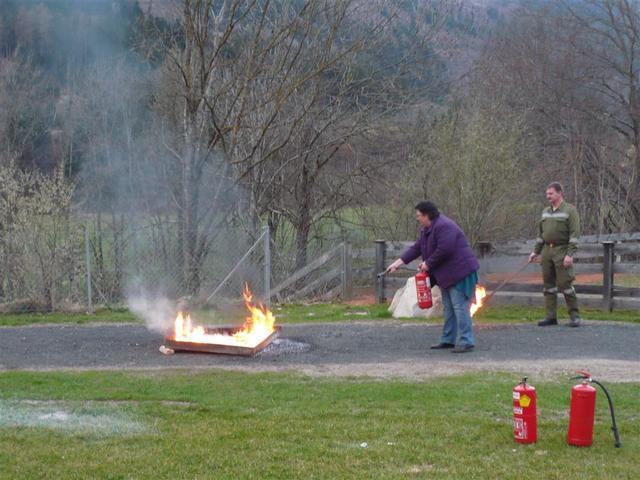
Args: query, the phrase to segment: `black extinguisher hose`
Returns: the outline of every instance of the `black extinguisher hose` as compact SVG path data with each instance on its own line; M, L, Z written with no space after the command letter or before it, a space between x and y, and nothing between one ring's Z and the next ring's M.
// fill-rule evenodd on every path
M622 444L620 438L616 423L613 402L611 397L604 385L597 381L591 378L591 376L588 372L578 371L580 376L572 378L572 380L583 379L596 384L603 390L607 398L611 415L612 427L611 427L614 434L615 444L615 448L620 448Z
M614 434L615 442L615 448L621 448L621 443L619 434L616 423L615 416L614 408L612 400L606 388L601 383L597 381L592 379L591 381L599 386L604 392L607 398L611 415L612 427L611 427Z

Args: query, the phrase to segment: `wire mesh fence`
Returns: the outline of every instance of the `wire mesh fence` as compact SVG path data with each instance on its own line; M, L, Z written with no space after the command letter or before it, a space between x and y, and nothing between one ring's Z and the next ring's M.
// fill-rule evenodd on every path
M277 237L264 226L250 231L240 226L224 226L209 238L206 250L192 266L191 274L196 284L186 285L183 253L175 219L92 214L76 217L61 226L43 228L39 234L24 231L2 236L0 247L0 264L3 273L0 282L0 309L15 311L82 310L103 306L114 307L126 306L128 296L142 292L177 300L187 298L199 305L218 306L242 302L242 290L248 285L257 300L267 304L271 301L309 301L350 295L344 285L351 284L351 248L339 238L309 243L302 267L295 244Z

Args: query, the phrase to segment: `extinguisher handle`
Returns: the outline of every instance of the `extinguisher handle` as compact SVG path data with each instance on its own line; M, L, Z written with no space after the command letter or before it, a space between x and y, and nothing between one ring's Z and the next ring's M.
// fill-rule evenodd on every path
M589 371L583 370L578 370L575 372L581 376L576 378L592 379L592 376Z

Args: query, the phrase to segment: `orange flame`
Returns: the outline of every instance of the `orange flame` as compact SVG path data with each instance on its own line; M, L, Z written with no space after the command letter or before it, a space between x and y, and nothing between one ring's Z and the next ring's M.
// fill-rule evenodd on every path
M476 287L475 300L472 304L470 310L470 315L473 317L476 312L483 306L483 302L486 296L486 288L482 286L478 285Z
M179 312L174 323L173 340L183 342L216 344L232 346L238 346L252 348L256 346L275 331L275 318L270 310L261 304L256 305L252 304L252 293L246 283L243 293L246 308L250 314L246 318L244 324L232 334L214 333L208 333L203 326L194 326L188 313Z

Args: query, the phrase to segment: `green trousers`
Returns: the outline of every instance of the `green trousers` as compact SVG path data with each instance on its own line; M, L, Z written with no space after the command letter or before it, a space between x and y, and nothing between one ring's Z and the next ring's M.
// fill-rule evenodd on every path
M578 302L573 282L575 278L573 267L566 268L563 264L564 258L567 253L567 246L557 246L551 247L547 245L543 247L541 259L543 278L546 318L551 319L557 319L557 295L560 291L564 296L570 316L578 315Z

